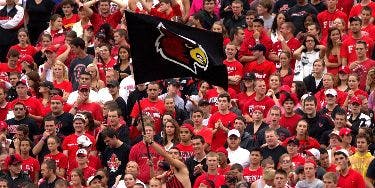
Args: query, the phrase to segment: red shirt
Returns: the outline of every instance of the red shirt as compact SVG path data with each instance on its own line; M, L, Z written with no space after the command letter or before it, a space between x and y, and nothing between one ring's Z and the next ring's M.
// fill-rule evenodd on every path
M204 97L210 103L211 107L211 114L212 114L218 111L218 98L219 93L218 93L216 88L212 88L214 89L209 89ZM228 92L231 98L233 98L236 94L235 90L231 89L233 88L228 88Z
M253 182L257 180L262 178L263 174L263 168L261 166L256 169L257 170L252 170L248 168L246 168L243 170L243 174L245 181L251 184Z
M71 29L75 23L80 21L80 16L79 18L78 14L73 14L71 18L69 18L63 17L62 22L64 26L65 29L70 30L71 30Z
M80 111L84 111L91 112L94 119L98 121L102 122L104 118L103 119L103 114L101 106L97 103L93 102L91 103L83 103L79 105L77 110Z
M76 162L76 153L79 148L78 146L77 139L79 136L73 133L73 134L70 135L64 138L62 145L61 145L63 150L67 150L68 152L68 161L69 167L68 165L69 172L72 168L70 166L75 160ZM94 137L89 134L85 133L84 135L88 137L93 144L91 146L91 150L96 150L95 142L96 142Z
M243 76L243 66L240 62L235 59L232 61L224 60L223 64L227 66L228 77L229 76ZM233 85L229 84L228 86L236 91L239 91L240 89L240 84L236 85Z
M320 108L326 105L325 98L325 89L323 88L314 95L317 100L317 103L318 109L322 109ZM339 90L338 89L334 89L337 91L337 98L336 102L341 106L343 105L347 97L347 93Z
M148 156L146 147L145 143L142 141L132 147L129 156L129 161L135 161L139 165L139 169L141 169L138 176L136 177L144 183L148 183L150 179L150 167L148 161ZM154 170L156 165L161 157L152 147L149 147L149 152L151 156L154 166Z
M63 82L59 83L58 84L55 80L53 83L54 87L60 89L64 92L71 93L73 90L71 82L68 80L64 80Z
M94 169L96 169L96 170L101 168L102 167L100 159L96 156L90 155L88 157L88 166ZM78 166L78 164L76 160L74 161L70 164L71 169L77 168Z
M253 112L254 107L258 105L262 107L263 109L263 117L265 117L267 116L269 111L275 104L275 103L271 97L265 96L262 100L258 101L254 98L251 99L244 104L242 111L243 114L246 114L251 116Z
M212 130L206 127L202 127L201 130L198 131L194 130L194 134L197 135L198 135L202 136L207 144L211 145L212 141Z
M196 180L194 184L193 188L199 188L200 184L207 179L213 181L215 185L215 188L219 188L223 185L225 184L225 176L223 175L213 175L205 173L201 175L200 175Z
M214 129L215 127L215 123L220 119L225 128L231 129L233 128L233 124L235 119L237 116L235 113L231 112L230 112L227 114L222 114L219 112L217 112L211 116L208 123L208 128L210 128ZM220 129L217 129L216 133L213 134L213 140L215 140L216 141L212 142L211 149L213 151L220 147L223 147L227 139L227 134L224 130Z
M301 118L302 120L302 116L298 114L294 114L294 115L290 117L285 117L287 116L283 115L282 116L280 119L279 124L283 127L289 130L290 133L293 137L296 133L296 127L297 123Z
M290 49L291 50L291 54L293 54L295 50L299 48L301 45L300 41L299 40L295 38L291 38L288 42L287 40L287 45ZM278 42L274 43L270 51L271 52L275 53L278 56L282 50L282 46L280 41L276 41ZM295 59L292 59L291 63L290 61L290 66L292 70L294 70L295 64Z
M25 55L29 55L33 57L35 56L33 55L35 55L37 51L35 47L31 45L28 44L26 47L22 47L18 44L14 45L9 49L13 49L19 52L20 53L20 57L24 56Z
M55 155L54 155L50 153L44 156L44 160L49 159L51 159L55 161L56 162L56 166L60 168L66 169L68 164L68 157L62 153L60 152Z
M181 156L184 161L186 161L186 160L194 155L194 150L192 144L188 145L184 145L180 143L175 146L180 150L180 152Z
M343 12L337 9L332 13L331 13L327 10L324 11L318 14L317 17L319 23L321 28L322 36L321 38L326 38L328 34L328 29L334 26L333 22L336 18L340 18L343 19L347 24L348 19L347 15Z
M298 155L293 156L291 160L293 165L294 168L295 166L295 168L299 166L304 165L305 161L305 157L304 159L300 154L296 154Z
M361 30L363 32L361 32L363 36L367 36L373 39L374 41L375 39L375 25L371 24L370 24L366 27L362 27Z
M276 72L276 67L274 63L270 61L266 60L265 60L261 63L256 62L258 61L254 61L250 63L245 64L243 73L251 72L255 73L256 78L260 79L264 79L268 84L268 82L270 75Z
M157 7L151 8L150 15L162 18L168 20L172 21L172 18L176 16L182 16L181 10L179 5L177 4L171 7L172 9L168 15L166 12L159 12L158 9L160 7Z
M34 158L29 156L28 158L24 159L23 159L21 168L24 173L29 175L30 178L33 182L35 179L35 174L40 172L40 165L38 160Z
M29 97L25 100L17 98L13 101L11 102L10 106L13 110L14 105L18 102L19 102L23 103L26 107L29 113L33 115L40 116L42 116L42 111L41 106L43 106L41 102L35 97Z
M254 37L253 36L254 31L248 31L248 29L243 30L246 31L245 34L244 39L242 43L238 53L239 59L243 57L241 56L252 56L253 54L251 50L249 49L256 45L256 41ZM266 54L263 54L266 56L272 47L272 41L265 31L260 32L259 43L264 45L266 48ZM248 61L247 63L249 63Z
M5 121L8 113L10 109L10 103L6 102L6 105L4 107L0 107L0 121Z
M243 109L244 104L251 99L253 99L255 96L255 92L253 92L253 94L249 96L245 93L247 92L240 92L242 93L238 93L236 97L237 100L238 98L238 107L239 109Z
M358 4L352 7L350 12L349 17L360 16L362 9L364 6L361 5L361 3L358 3ZM369 1L371 2L367 5L365 6L369 6L371 9L372 10L375 10L375 2ZM375 12L373 11L372 12L372 17L375 17Z
M337 4L337 9L339 9L339 10L344 12L347 15L349 15L350 11L353 6L353 0L341 0L340 3Z
M341 58L346 58L349 66L352 62L353 62L357 60L357 56L355 50L356 41L361 40L365 41L368 46L367 57L370 57L371 52L372 54L373 44L373 40L369 37L363 36L359 39L354 39L352 35L349 35L346 40L344 40L341 46L340 50L340 54Z
M227 164L226 168L218 167L218 174L222 175L226 175L226 173L230 171L231 167L231 165Z
M13 68L15 69L9 67L7 63L0 63L0 79L4 80L5 81L9 81L8 77L8 73L11 72L16 72L21 73L22 69L22 67L20 63L17 64L16 68Z
M121 20L122 16L122 12L119 10L115 12L111 14L110 14L106 17L105 17L102 15L97 13L93 13L90 18L90 22L92 23L94 28L94 32L97 33L99 30L101 25L105 24L103 23L108 23L112 28L116 28L116 27Z
M360 83L359 87L361 90L365 90L366 86L367 75L369 70L374 67L375 67L375 61L371 59L368 58L368 59L360 63L358 67L355 69L351 71L354 72L358 75L360 75L359 80L360 78Z
M143 113L153 118L155 122L154 126L156 134L157 132L158 134L161 130L161 118L163 114L164 114L166 110L165 107L164 102L158 99L157 101L151 101L147 98L140 100L140 105ZM134 118L138 117L139 113L139 107L136 103L134 106L130 115L133 119Z
M351 188L355 187L362 188L366 187L365 184L365 182L363 176L358 172L352 169L349 169L348 174L345 176L344 176L340 174L338 181L337 187L338 186L342 188Z
M368 97L368 96L367 92L364 91L360 89L358 89L354 92L354 96L358 96L361 95L366 97L367 99Z

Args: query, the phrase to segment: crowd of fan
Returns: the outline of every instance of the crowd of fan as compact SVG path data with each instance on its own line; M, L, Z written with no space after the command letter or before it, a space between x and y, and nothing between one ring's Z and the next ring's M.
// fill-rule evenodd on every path
M375 3L369 0L325 0L220 0L158 0L93 0L84 2L77 0L31 0L23 1L7 0L0 3L0 63L0 125L0 187L39 187L43 188L84 187L140 188L148 187L187 188L245 187L261 188L265 187L330 188L375 187L374 137L375 81L374 41L375 37L374 15ZM160 17L222 34L226 58L223 62L228 70L228 90L194 78L176 78L135 85L124 10Z

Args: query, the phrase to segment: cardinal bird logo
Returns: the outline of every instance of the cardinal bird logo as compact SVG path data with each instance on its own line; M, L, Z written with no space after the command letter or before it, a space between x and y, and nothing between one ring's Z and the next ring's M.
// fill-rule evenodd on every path
M209 63L206 51L195 41L188 38L172 32L166 28L162 23L159 23L157 27L160 32L160 36L157 39L155 43L156 51L161 54L162 57L167 60L185 68L195 74L198 74L198 70L201 69L206 72Z

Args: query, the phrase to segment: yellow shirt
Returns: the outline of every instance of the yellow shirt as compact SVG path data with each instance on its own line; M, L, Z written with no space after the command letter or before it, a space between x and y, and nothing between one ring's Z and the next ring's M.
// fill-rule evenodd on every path
M358 171L364 177L366 177L366 173L369 165L370 163L374 158L370 153L371 152L367 152L367 153L363 155L358 152L355 153L355 154L349 157L351 164L351 168L354 170Z

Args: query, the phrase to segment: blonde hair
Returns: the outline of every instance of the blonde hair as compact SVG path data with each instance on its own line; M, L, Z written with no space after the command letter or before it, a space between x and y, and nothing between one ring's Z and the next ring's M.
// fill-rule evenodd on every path
M60 61L57 60L52 67L53 68L56 66L61 66L63 69L63 78L64 80L68 80L68 70L65 64ZM53 72L52 70L52 77L54 81L55 79Z
M366 91L372 92L371 89L373 89L375 86L375 80L370 77L375 74L375 68L371 68L368 72L366 80Z
M96 73L96 75L94 78L92 75L92 79L95 80L100 80L99 71L97 65L93 63L89 64L86 68L86 72L89 72L87 71L89 67L90 69L91 67L95 69Z

